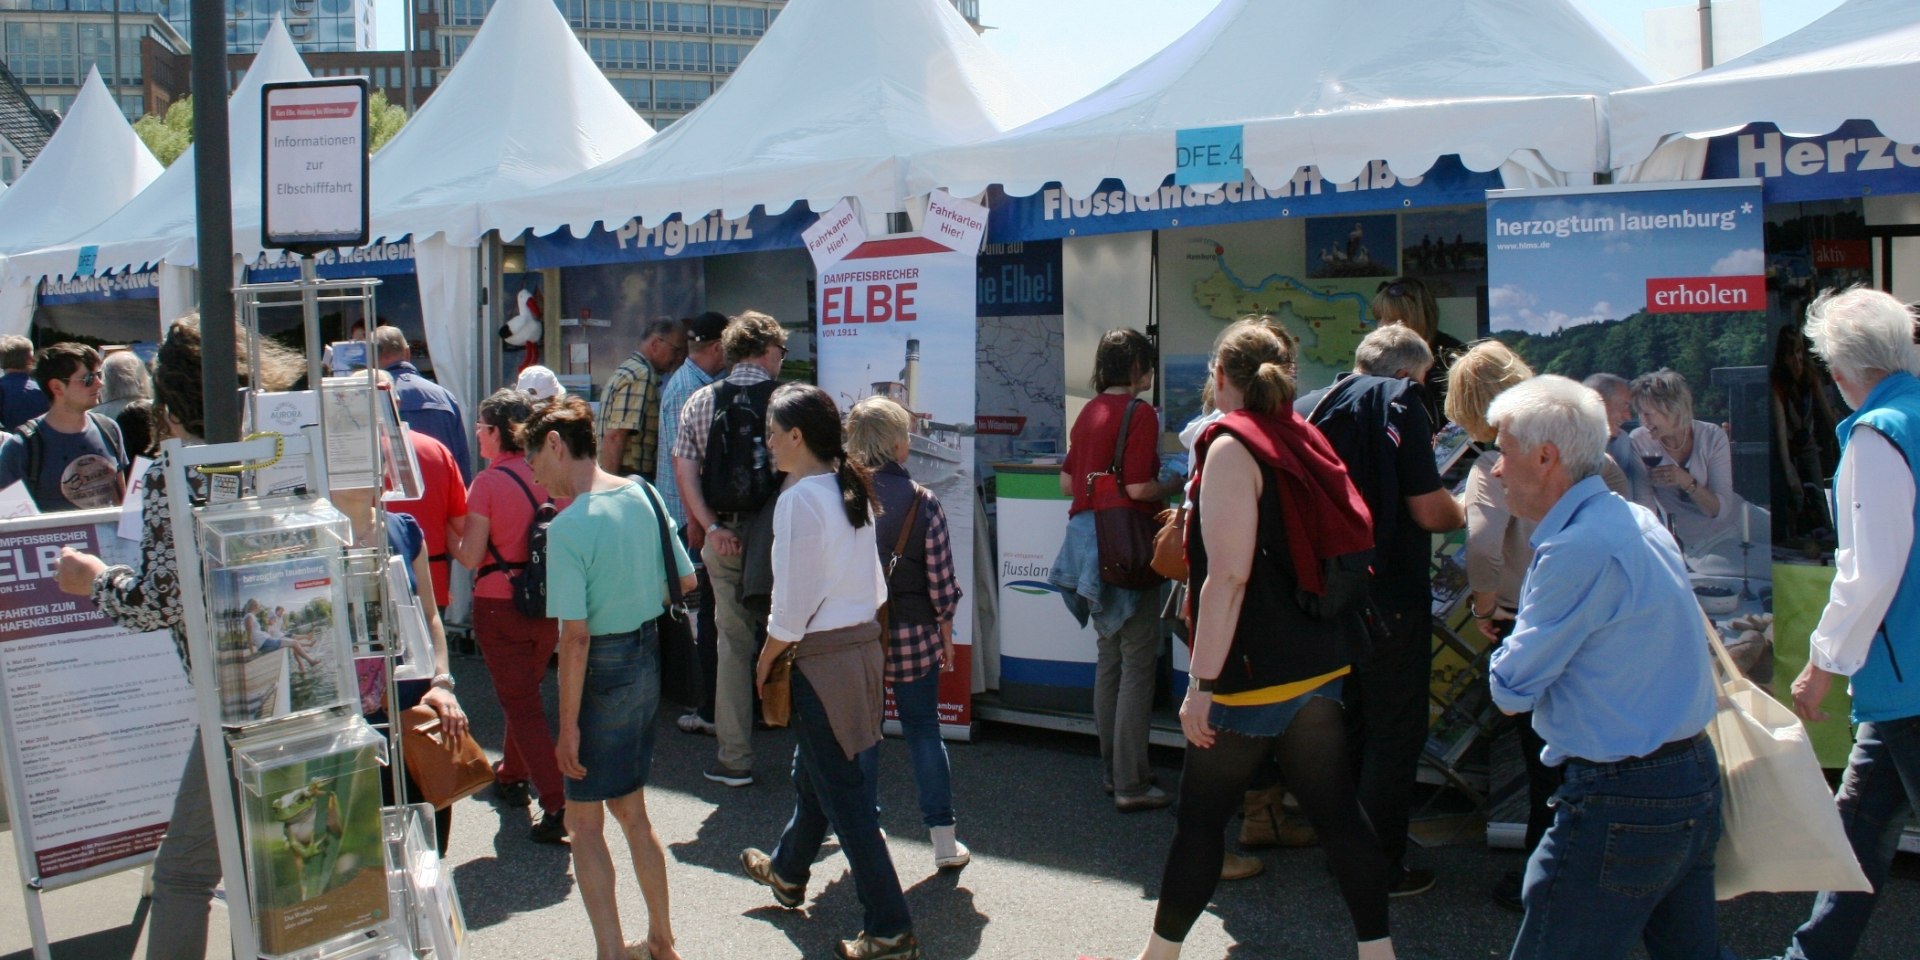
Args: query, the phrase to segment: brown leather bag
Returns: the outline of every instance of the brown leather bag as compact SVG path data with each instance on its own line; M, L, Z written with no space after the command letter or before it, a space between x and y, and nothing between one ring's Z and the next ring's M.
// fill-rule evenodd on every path
M1126 493L1122 478L1124 452L1134 408L1147 406L1141 400L1131 400L1123 414L1110 469L1088 476L1089 497L1094 517L1100 577L1107 584L1134 590L1150 590L1162 583L1164 578L1152 567L1156 530L1153 519L1137 509L1136 504Z
M1155 519L1160 525L1153 542L1152 570L1173 581L1180 582L1188 580L1189 570L1184 545L1188 512L1185 505L1161 511Z
M790 646L771 665L767 679L761 689L761 719L768 727L781 728L789 726L791 719L791 673L795 650Z
M417 704L401 714L402 751L407 769L419 790L420 798L440 810L491 785L494 781L491 763L470 732L456 745L450 743L436 711L426 704Z

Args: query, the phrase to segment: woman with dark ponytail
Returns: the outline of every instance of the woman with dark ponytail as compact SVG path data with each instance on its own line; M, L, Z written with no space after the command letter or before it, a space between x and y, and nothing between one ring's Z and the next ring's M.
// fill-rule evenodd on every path
M911 960L920 956L907 906L877 816L866 774L882 736L884 649L876 612L887 596L876 543L871 473L844 450L840 414L828 394L810 385L788 384L775 391L768 404L766 442L777 466L791 481L775 505L773 557L774 583L766 642L757 670L757 685L763 688L776 661L790 656L796 807L772 855L749 847L740 857L748 877L772 889L776 903L791 910L802 906L813 862L829 830L836 835L848 861L865 915L864 931L838 945L837 956L859 960Z
M1193 639L1190 684L1179 714L1188 744L1179 791L1177 830L1167 858L1151 936L1140 960L1173 960L1220 879L1225 829L1252 777L1274 759L1318 834L1353 923L1360 960L1389 960L1387 864L1360 805L1348 762L1340 695L1343 676L1350 672L1350 631L1360 628L1358 611L1329 611L1328 577L1373 547L1370 520L1363 500L1328 441L1293 411L1294 384L1286 369L1287 352L1273 333L1254 321L1230 325L1216 344L1210 373L1215 404L1224 416L1203 430L1196 444L1187 544L1192 591L1189 609Z

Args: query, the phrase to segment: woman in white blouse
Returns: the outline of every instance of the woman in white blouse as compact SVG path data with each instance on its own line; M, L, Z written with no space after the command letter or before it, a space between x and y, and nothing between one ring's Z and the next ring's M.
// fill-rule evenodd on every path
M1647 466L1634 490L1634 499L1670 518L1673 533L1688 556L1697 557L1711 552L1727 538L1742 536L1740 518L1745 504L1733 490L1730 443L1725 431L1718 425L1694 419L1693 398L1684 376L1666 368L1634 378L1631 385L1632 402L1642 424L1629 435L1635 452Z
M911 960L920 956L908 909L870 795L862 758L879 747L883 706L884 650L876 612L887 596L876 544L870 472L844 450L840 413L828 395L814 386L788 383L769 399L766 443L779 469L794 479L775 505L772 557L774 580L766 643L756 673L762 696L769 673L781 658L790 658L796 807L773 854L750 848L741 853L748 877L770 888L778 904L791 910L801 906L813 862L829 830L836 835L848 861L865 915L864 929L855 939L839 943L837 955L854 960Z

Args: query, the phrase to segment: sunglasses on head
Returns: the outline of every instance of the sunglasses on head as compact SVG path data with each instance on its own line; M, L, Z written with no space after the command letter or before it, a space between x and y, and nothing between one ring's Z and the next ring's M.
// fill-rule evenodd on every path
M1377 290L1378 292L1384 293L1389 296L1398 297L1408 296L1408 292L1405 284L1396 282L1392 283L1387 283L1383 282Z

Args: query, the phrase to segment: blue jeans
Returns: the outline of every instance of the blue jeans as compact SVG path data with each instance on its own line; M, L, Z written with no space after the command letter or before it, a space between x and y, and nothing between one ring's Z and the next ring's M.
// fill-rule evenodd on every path
M920 679L892 684L896 708L910 754L924 825L929 828L954 825L956 820L952 807L951 778L948 754L940 734L938 712L938 689L941 670L936 666ZM863 753L860 759L869 790L869 797L878 812L878 750Z
M878 751L878 743L849 760L834 737L824 705L799 668L792 671L792 726L796 744L792 772L797 798L795 810L772 857L772 870L782 881L806 885L814 861L830 827L847 858L864 911L864 931L876 937L890 938L911 930L910 914L885 841L881 833L863 768Z
M1920 800L1920 716L1889 721L1861 723L1857 729L1856 739L1836 802L1840 817L1858 862L1876 893L1820 893L1808 921L1795 932L1787 960L1844 960L1853 956L1877 901L1877 892L1885 883L1902 831Z
M1636 939L1643 941L1651 960L1714 960L1722 956L1717 941L1714 884L1714 854L1721 831L1721 788L1714 748L1704 736L1686 750L1658 758L1605 763L1570 760L1564 764L1564 781L1550 802L1555 812L1553 824L1529 859L1523 889L1526 914L1510 955L1511 960L1611 960L1626 957Z

